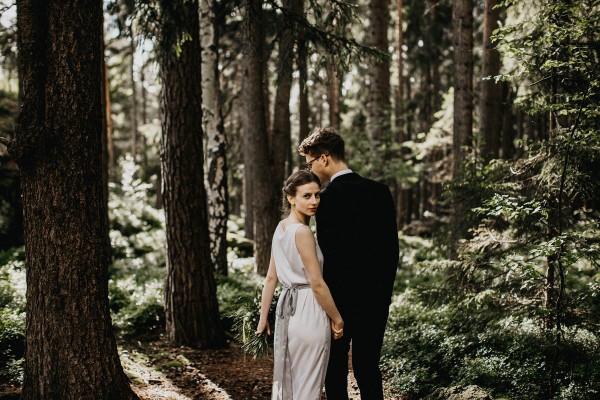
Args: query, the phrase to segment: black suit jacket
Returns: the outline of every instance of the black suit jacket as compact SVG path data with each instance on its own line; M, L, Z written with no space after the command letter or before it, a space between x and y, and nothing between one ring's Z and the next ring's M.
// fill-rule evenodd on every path
M390 303L399 256L398 236L395 207L389 188L385 185L362 177L354 172L336 177L321 193L321 201L316 214L317 230L317 239L324 256L324 278L330 289L335 302L343 316L349 309L352 313L373 310L373 307L387 307Z

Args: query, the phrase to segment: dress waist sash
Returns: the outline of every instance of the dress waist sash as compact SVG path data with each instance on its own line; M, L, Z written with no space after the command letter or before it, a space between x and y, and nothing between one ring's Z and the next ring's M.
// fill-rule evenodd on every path
M280 350L274 356L273 399L278 399L287 400L292 399L292 391L291 368L288 364L288 330L290 317L295 314L297 303L298 290L309 289L311 284L302 284L289 286L282 283L283 288L276 309L277 323L276 321L275 342L274 347Z

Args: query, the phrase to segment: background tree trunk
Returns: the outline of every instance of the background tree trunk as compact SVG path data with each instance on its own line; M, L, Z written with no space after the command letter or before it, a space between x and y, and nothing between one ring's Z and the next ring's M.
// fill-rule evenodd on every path
M454 155L453 176L455 180L460 179L460 168L464 157L462 147L469 145L472 137L473 87L472 83L473 75L473 0L458 0L453 3L454 56L454 111L453 134L453 151Z
M307 56L308 45L305 39L301 33L297 40L297 53L296 62L299 75L298 81L299 87L299 124L298 145L307 137L310 131L309 124L309 119L310 113L308 97L308 90L307 83L308 79ZM304 165L305 161L304 157L297 153L299 165ZM304 4L304 0L301 3L302 8L301 13L304 14L303 8ZM296 147L293 151L297 151Z
M328 78L327 89L327 98L329 106L329 126L333 127L339 131L341 121L340 112L340 83L338 70L333 60L329 60L327 63L327 74Z
M376 141L385 139L384 135L389 133L391 112L390 93L390 66L388 60L379 60L374 63L370 77L369 102L369 112L372 138ZM369 4L369 44L382 52L387 53L389 43L387 34L390 20L389 7L389 0L371 0Z
M502 121L502 115L501 98L502 90L501 86L495 82L494 77L498 75L500 70L500 54L494 47L492 43L491 37L493 30L498 27L499 15L499 11L496 7L499 0L485 0L485 4L483 28L482 79L480 89L480 144L481 154L484 160L488 161L499 157L500 140Z
M201 348L218 347L224 345L224 333L220 322L213 268L210 259L207 206L204 185L203 160L201 81L201 56L199 32L199 12L197 0L181 1L163 0L161 4L161 55L160 59L162 87L161 104L163 117L162 132L162 153L161 157L164 188L163 198L166 218L167 254L168 258L165 291L166 330L168 339L175 344ZM181 44L179 55L175 51L175 43ZM184 34L189 36L189 40L180 42Z
M403 50L404 38L403 34L404 12L404 0L396 0L396 7L397 11L396 22L396 53L398 74L397 87L395 94L395 121L397 132L397 140L400 145L408 140L406 134L404 112L404 73ZM408 222L408 216L409 212L408 205L408 198L410 193L408 189L402 189L402 181L403 177L396 178L395 193L395 198L397 210L397 224L400 229ZM404 154L401 150L398 156L402 158Z
M285 164L289 157L291 149L291 134L290 111L289 105L292 82L292 76L294 61L294 40L295 28L292 23L286 22L280 34L278 59L277 90L276 92L273 116L273 132L269 159L272 160L273 196L279 200L284 179ZM290 11L298 8L296 4L299 0L283 0L283 6ZM276 220L280 213L277 210L274 214Z
M108 304L109 239L102 173L102 133L103 129L102 86L102 28L103 24L102 3L98 1L83 4L71 1L36 2L23 0L18 2L18 23L19 68L23 87L22 108L16 124L16 141L10 148L20 167L23 198L27 271L27 300L25 374L22 393L22 399L133 399L137 397L131 390L120 363L112 330Z
M110 85L108 77L108 72L106 63L103 59L103 73L104 85L103 89L104 99L104 114L106 130L107 175L110 182L114 182L116 179L116 171L115 173L116 163L115 150L113 136L113 129L111 109L110 89Z
M201 1L201 29L202 59L202 92L203 114L203 127L207 138L207 187L209 218L209 229L211 252L211 261L217 271L223 275L227 275L227 221L229 216L226 147L226 141L222 113L218 64L218 35L215 17L216 0L210 1Z
M244 19L244 58L243 77L244 81L242 97L244 112L244 162L247 198L251 197L252 209L247 209L247 213L252 212L254 244L254 255L256 260L257 272L264 275L268 269L271 249L271 241L277 219L272 217L278 209L277 201L272 194L273 182L268 154L269 146L267 127L265 116L265 106L263 81L264 65L264 44L262 0L245 0L244 5L245 12Z
M131 97L131 152L134 163L136 163L136 160L138 148L138 110L137 89L135 79L135 51L136 53L135 38L133 28L133 21L130 27L130 37L129 48L131 60L130 67L130 76L132 92Z
M457 0L453 4L454 65L454 110L453 133L453 179L456 183L462 180L462 165L464 158L464 147L469 146L472 138L473 110L473 0ZM460 203L452 204L453 208L452 218L450 255L453 260L457 258L457 246L459 238L463 236L463 218L465 211Z

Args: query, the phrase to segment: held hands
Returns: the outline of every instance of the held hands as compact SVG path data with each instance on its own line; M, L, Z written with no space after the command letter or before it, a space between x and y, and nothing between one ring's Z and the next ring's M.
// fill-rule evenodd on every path
M260 320L257 329L255 333L256 336L259 336L264 333L265 329L267 333L270 337L271 332L270 330L270 326L267 320L261 321L263 320Z
M344 324L343 320L336 321L338 322L332 320L331 324L331 328L332 334L334 340L340 339L343 336Z

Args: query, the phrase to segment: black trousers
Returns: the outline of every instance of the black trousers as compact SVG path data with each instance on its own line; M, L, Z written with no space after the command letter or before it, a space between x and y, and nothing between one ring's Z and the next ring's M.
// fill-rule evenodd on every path
M327 400L348 400L347 382L349 350L352 342L352 365L355 377L361 393L361 400L383 400L382 376L379 367L383 339L390 306L386 304L353 313L351 309L342 313L345 324L343 338L336 340L332 339L330 355L325 384L326 388Z

